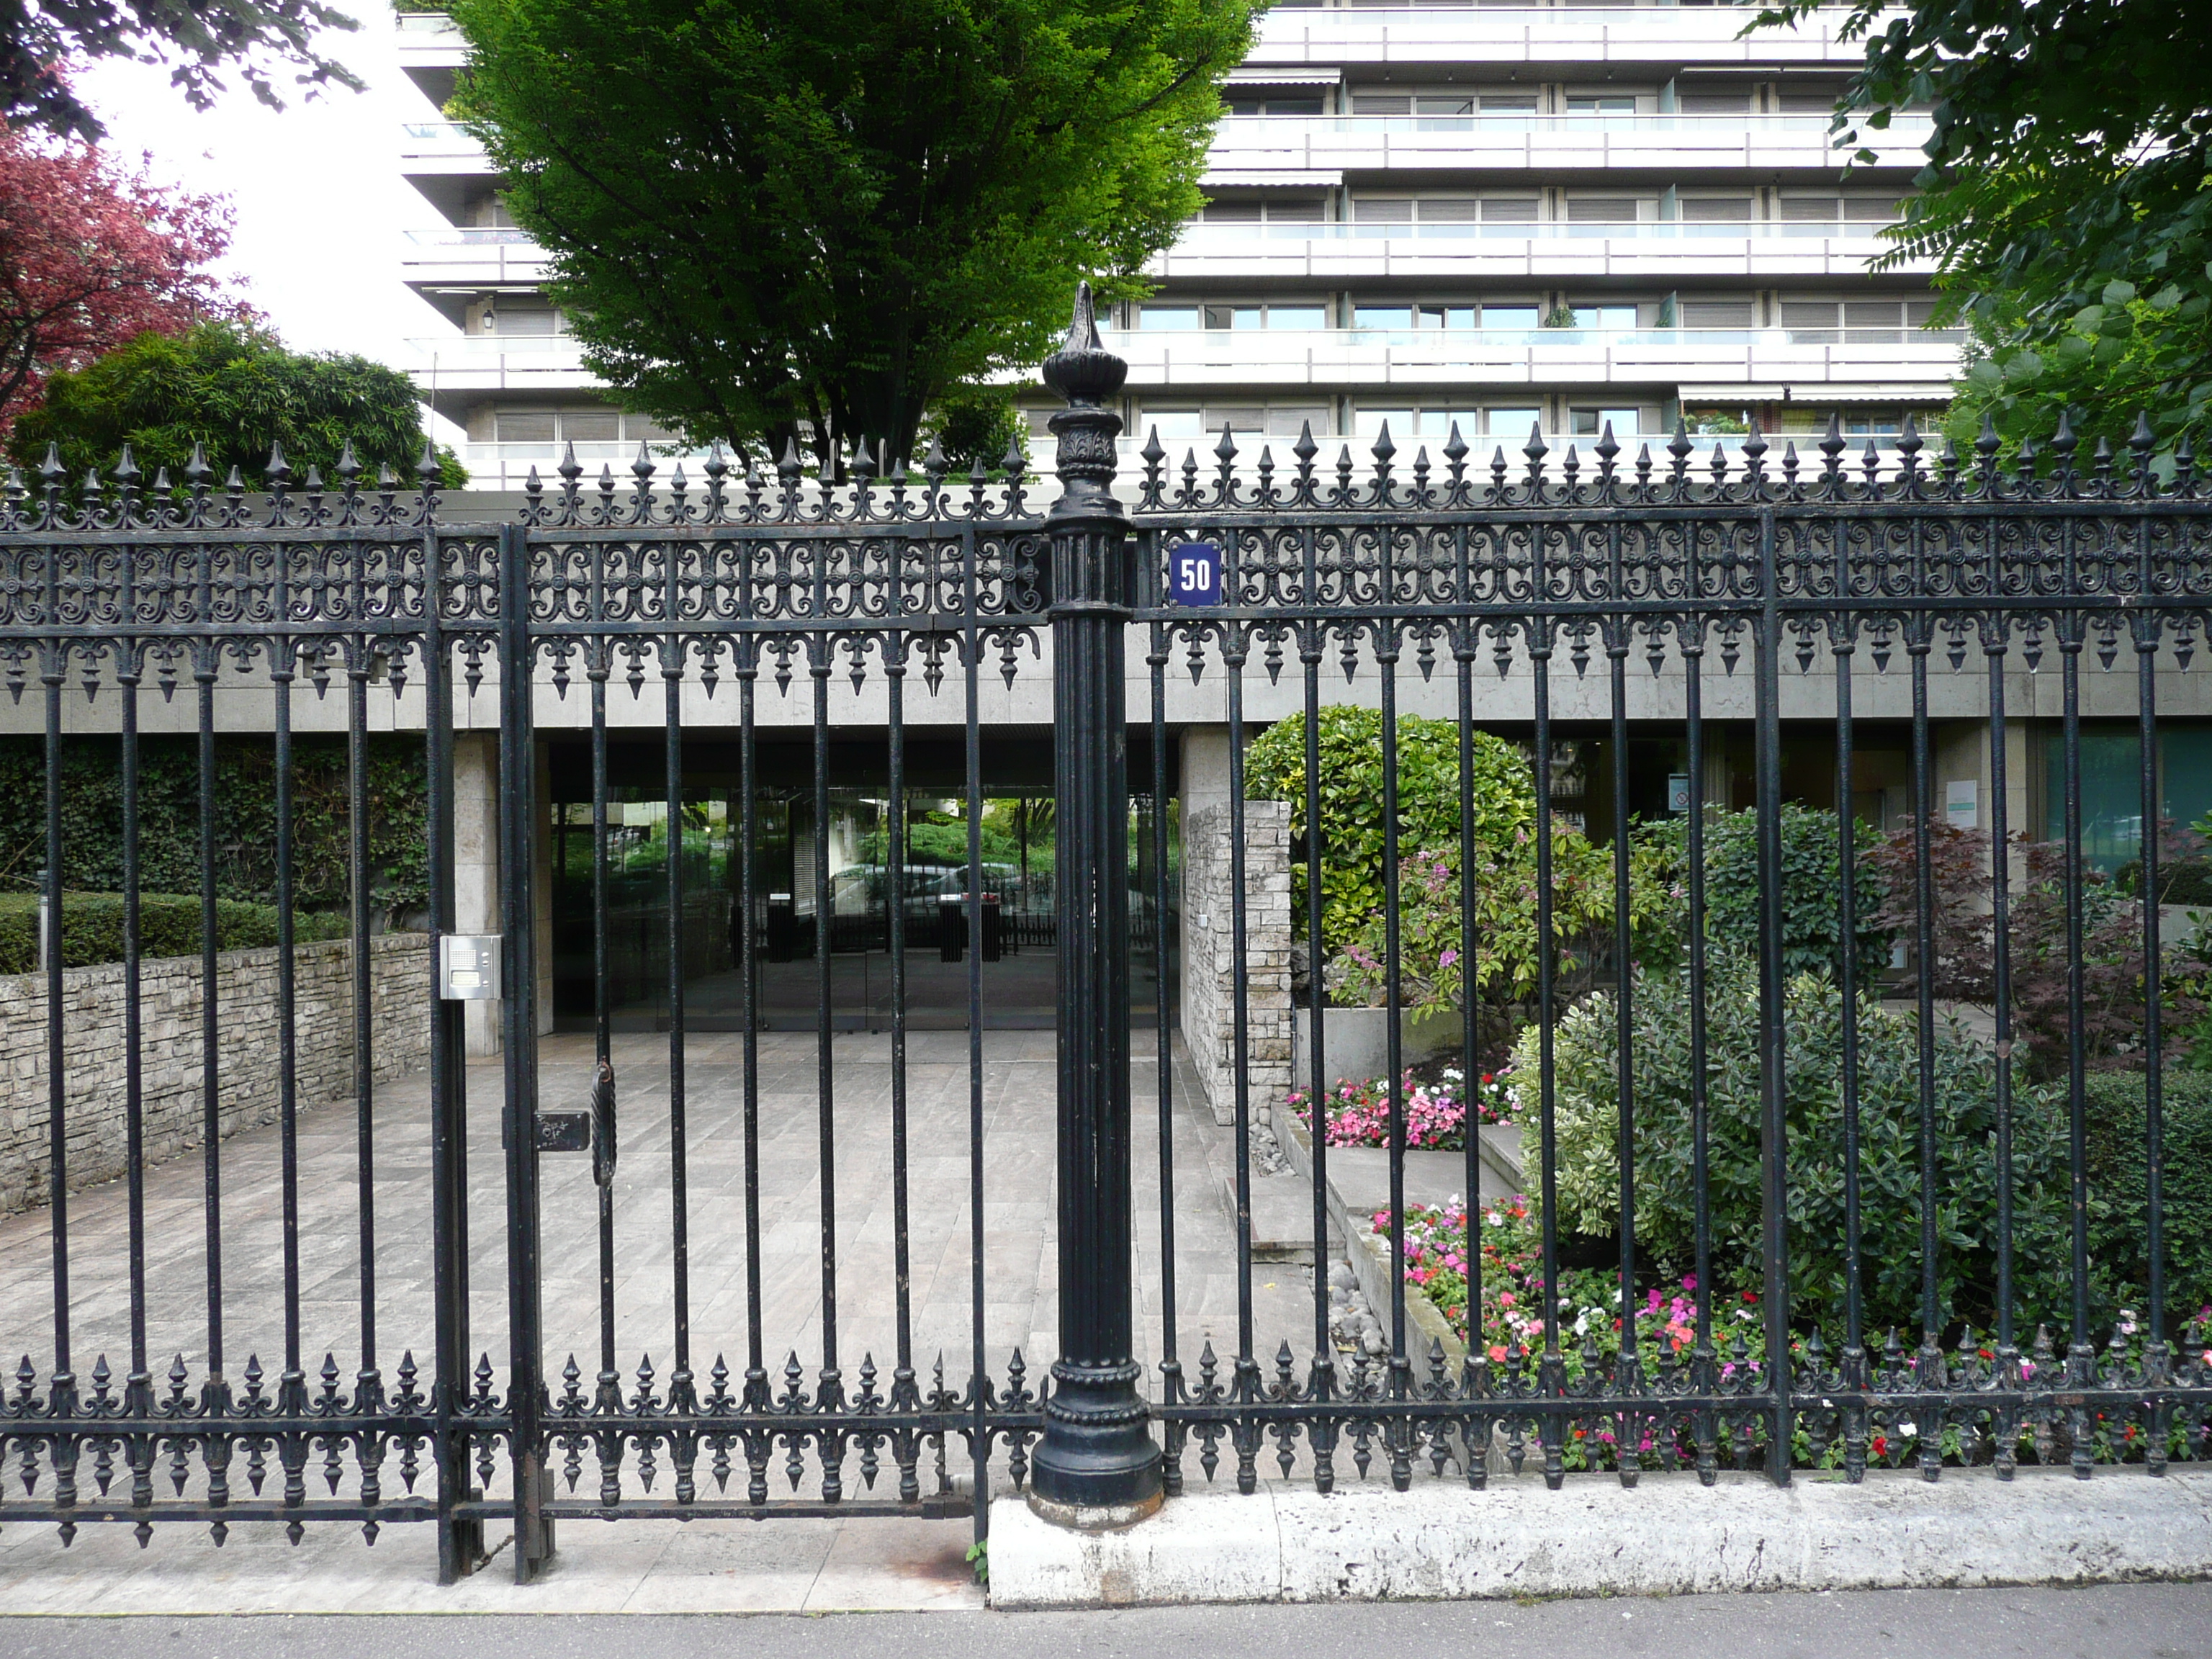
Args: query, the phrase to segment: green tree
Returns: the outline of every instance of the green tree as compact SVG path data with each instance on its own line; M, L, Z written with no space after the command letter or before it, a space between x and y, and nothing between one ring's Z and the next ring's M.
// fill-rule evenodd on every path
M2081 438L2125 441L2142 410L2159 449L2169 454L2185 434L2202 447L2212 398L2212 33L2192 0L1853 0L1844 34L1866 38L1867 57L1838 107L1837 132L1848 143L1908 106L1927 106L1934 125L1924 167L1889 261L1934 257L1951 320L1964 320L1975 342L1953 418L1970 438L1987 415L2006 439L2048 435L2065 412ZM1818 0L1786 0L1763 11L1752 27L1791 23L1813 11Z
M292 353L268 332L234 323L208 323L175 336L145 333L78 371L54 375L41 404L17 422L9 444L17 463L34 465L53 443L73 477L112 465L125 441L148 477L166 466L175 483L198 442L219 478L236 465L249 481L259 482L274 444L280 445L297 481L312 465L329 476L348 440L369 477L386 465L410 484L425 442L422 408L405 374L356 355ZM468 476L451 450L440 450L441 486L458 489Z
M331 83L360 91L363 83L350 70L315 52L309 42L319 30L355 30L357 21L317 0L44 0L28 5L18 2L0 8L0 119L12 128L32 128L95 142L106 135L99 118L74 93L67 70L70 64L106 57L169 64L172 81L195 109L208 109L225 87L218 70L234 70L259 102L282 110L267 60L272 58L297 70L295 83L313 91Z
M793 6L771 0L455 0L452 13L475 53L453 106L505 175L508 206L549 251L552 291L574 314L587 363L634 407L699 441L781 447L802 431L824 466L863 438L910 453L921 415L946 390L1037 360L1087 273L1107 297L1139 290L1134 273L1194 214L1221 78L1247 50L1256 0L900 0L870 7Z

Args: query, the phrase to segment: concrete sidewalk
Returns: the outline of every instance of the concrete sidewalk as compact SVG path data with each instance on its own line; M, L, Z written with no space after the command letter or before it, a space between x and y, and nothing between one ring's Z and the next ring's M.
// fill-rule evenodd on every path
M1849 1654L1926 1659L2212 1659L2212 1583L2027 1589L1337 1606L1198 1607L1053 1613L971 1612L865 1616L619 1617L91 1619L0 1619L0 1651L23 1659L683 1659L737 1649L749 1659L847 1659L866 1651L909 1659L1029 1659L1047 1653L1081 1659L1279 1659L1286 1653L1529 1654L1549 1659L1832 1659Z

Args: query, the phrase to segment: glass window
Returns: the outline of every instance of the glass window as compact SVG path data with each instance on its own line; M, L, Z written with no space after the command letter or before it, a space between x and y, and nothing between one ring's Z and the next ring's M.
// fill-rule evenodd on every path
M1785 328L1799 330L1834 330L1838 325L1838 306L1834 301L1796 301L1784 300L1779 306L1780 323Z
M2081 811L2085 861L2108 872L2137 858L2140 848L2142 796L2137 732L2131 726L2111 726L2084 721L2081 732ZM2162 727L2158 735L2161 816L2185 829L2212 811L2212 727L2192 723ZM2053 727L2045 732L2043 836L2052 842L2063 841L2064 831L2063 731Z
M1567 100L1568 112L1575 114L1633 115L1636 111L1636 100L1633 94L1604 94L1586 96L1571 96Z
M1747 298L1741 300L1712 301L1685 301L1680 307L1682 326L1692 328L1747 329L1754 326L1755 308L1753 301Z
M1317 95L1295 97L1272 97L1267 100L1266 113L1280 116L1319 116L1324 112L1324 100Z
M1263 219L1263 206L1258 200L1210 201L1204 210L1204 221L1208 223L1258 223Z
M1534 196L1522 197L1485 197L1482 203L1482 217L1485 222L1535 222L1540 216L1540 203Z
M1842 416L1842 428L1845 435L1856 437L1878 437L1896 435L1901 430L1901 417L1897 410L1845 410Z
M494 331L504 336L527 336L549 337L556 333L556 313L549 307L501 307L488 308L485 314L487 323Z
M1854 329L1896 329L1901 325L1902 305L1896 299L1867 301L1848 301L1843 306L1844 326Z
M1497 303L1486 302L1481 307L1481 325L1484 328L1533 330L1540 326L1540 308L1534 304L1515 302Z
M1206 405L1203 414L1203 429L1206 435L1218 438L1225 427L1237 440L1265 434L1267 412L1264 407L1248 405Z
M1680 209L1684 220L1695 222L1748 222L1753 217L1751 199L1747 197L1700 197L1681 198Z
M1455 427L1464 442L1470 442L1481 435L1481 416L1480 410L1470 408L1423 410L1422 432L1447 441Z
M1888 222L1896 220L1901 213L1901 199L1892 197L1873 197L1850 196L1842 198L1843 216L1848 221L1856 222Z
M1469 197L1428 197L1421 198L1419 204L1419 218L1425 222L1474 222L1481 216L1481 204L1478 198Z
M1791 222L1834 221L1840 216L1840 199L1835 197L1792 195L1783 198L1780 204L1782 219Z
M1541 410L1533 408L1492 408L1486 412L1488 434L1498 438L1524 438L1541 422Z
M1425 305L1419 307L1419 325L1424 328L1442 328L1470 329L1475 326L1476 312L1474 307L1468 306Z
M1354 424L1355 432L1361 436L1372 437L1378 434L1386 422L1393 431L1394 439L1411 434L1414 429L1414 413L1409 407L1373 408L1363 405L1358 410Z
M1205 327L1209 330L1258 329L1263 325L1264 315L1262 307L1257 305L1227 305L1210 304L1205 307Z
M1163 441L1190 442L1205 436L1200 410L1194 408L1156 408L1146 406L1139 426L1148 432L1155 432Z
M1392 198L1362 197L1354 199L1355 218L1360 222L1410 222L1413 216L1413 203L1410 198Z
M1844 90L1843 82L1834 82L1824 85L1804 86L1785 83L1779 90L1780 110L1786 114L1830 114Z
M1278 405L1270 407L1267 412L1266 428L1269 437L1296 439L1309 424L1316 434L1326 434L1328 426L1329 412L1326 406Z
M1486 114L1535 114L1538 109L1538 100L1534 94L1484 94L1480 100L1480 111Z
M563 410L561 416L562 434L564 439L577 441L614 441L619 437L618 412L611 409Z
M1638 307L1632 301L1576 300L1569 302L1576 318L1575 326L1580 329L1601 330L1632 330L1638 326Z
M678 441L678 434L645 416L632 414L623 416L622 425L625 440L661 443Z
M1382 116L1411 114L1412 100L1410 95L1358 94L1352 99L1352 110L1355 114Z
M1420 95L1414 100L1414 112L1424 116L1469 116L1474 112L1475 105L1473 94L1451 94Z
M1145 303L1139 310L1139 329L1143 331L1194 330L1200 325L1199 308L1194 306L1180 306Z
M1355 327L1365 329L1387 329L1405 330L1413 327L1413 309L1410 306L1398 305L1372 306L1361 304L1354 306Z
M1633 408L1578 408L1571 410L1571 433L1577 437L1600 437L1609 423L1617 441L1635 434L1640 428L1640 411Z
M1271 201L1265 204L1267 222L1273 223L1317 223L1326 220L1326 204L1322 198L1314 197Z
M1565 198L1566 216L1570 222L1633 222L1639 218L1643 201L1638 198L1607 195L1570 194Z
M1680 112L1686 114L1746 114L1751 110L1750 89L1741 88L1678 92L1677 104Z
M552 442L555 438L555 416L550 411L500 410L495 416L496 441L501 442Z
M1267 325L1271 329L1315 330L1327 328L1329 325L1328 308L1322 305L1274 305L1268 307Z

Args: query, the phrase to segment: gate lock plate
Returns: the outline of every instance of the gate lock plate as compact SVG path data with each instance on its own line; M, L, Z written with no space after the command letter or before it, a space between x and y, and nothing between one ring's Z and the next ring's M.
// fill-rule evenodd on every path
M592 1143L593 1115L588 1111L538 1112L535 1117L537 1149L542 1152L580 1152L591 1150Z

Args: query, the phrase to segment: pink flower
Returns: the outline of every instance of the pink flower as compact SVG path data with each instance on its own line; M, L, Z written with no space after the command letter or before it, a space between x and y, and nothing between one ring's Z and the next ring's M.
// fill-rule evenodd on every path
M1440 968L1448 968L1455 964L1459 959L1459 952L1455 949L1448 947L1440 953L1438 960Z

